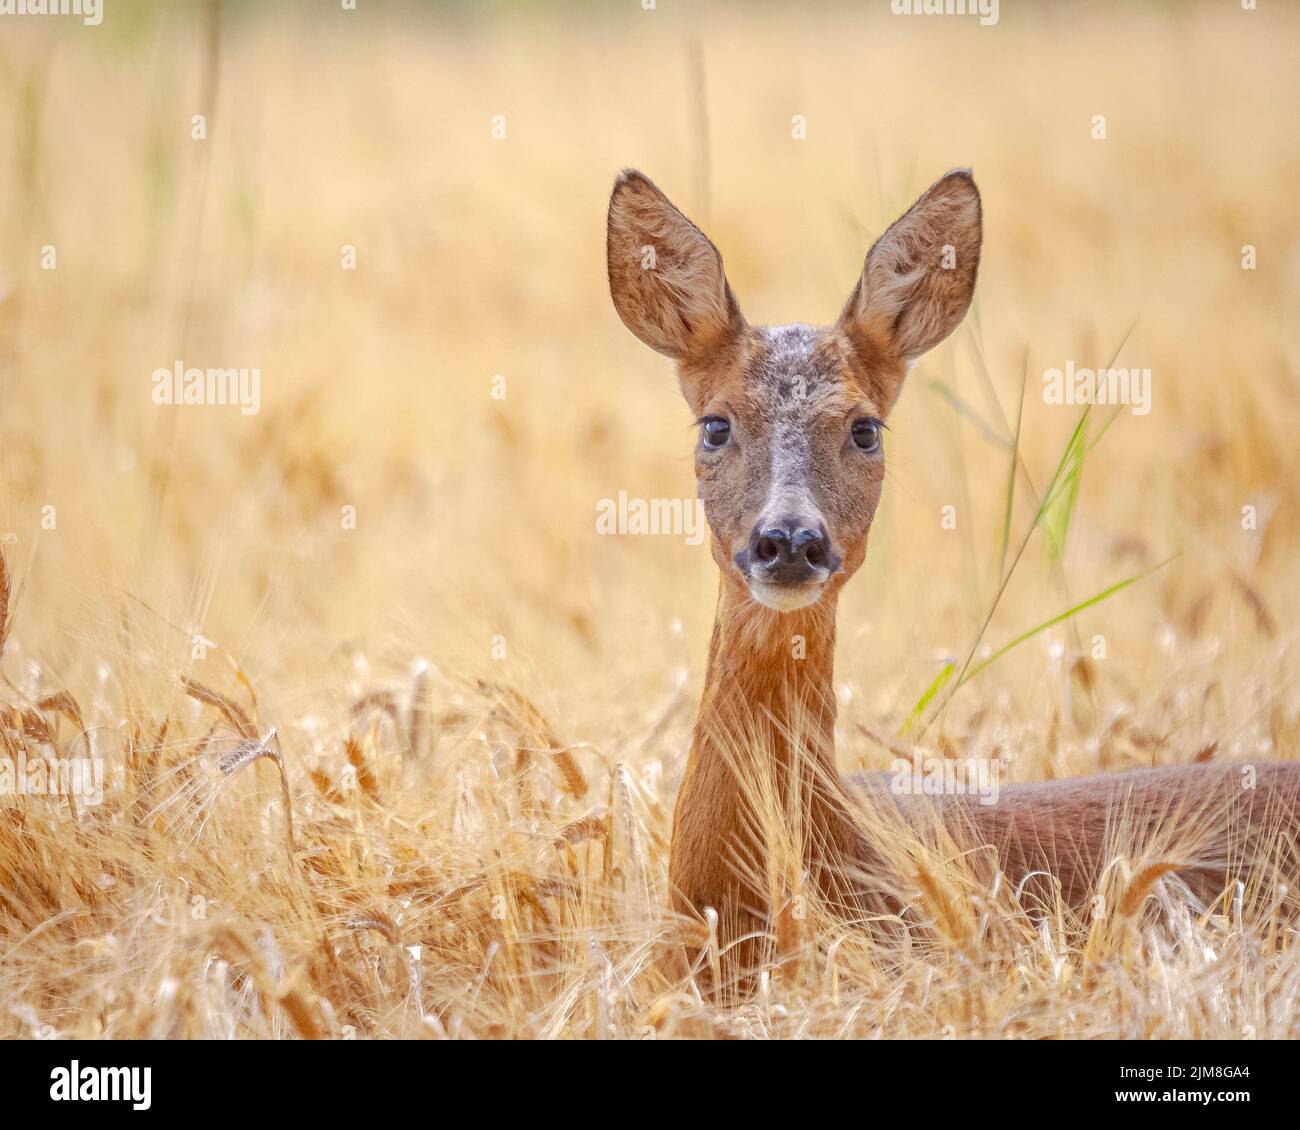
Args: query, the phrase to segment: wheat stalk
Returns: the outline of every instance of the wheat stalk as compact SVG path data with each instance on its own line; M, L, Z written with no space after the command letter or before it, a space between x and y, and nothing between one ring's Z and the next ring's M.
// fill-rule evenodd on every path
M261 758L268 758L276 765L281 786L282 799L285 815L286 838L290 870L293 871L296 850L293 811L286 769L276 729L272 728L263 740L247 739L240 742L234 750L219 759L218 768L223 775L230 776Z
M10 581L6 559L4 553L0 550L0 661L3 661L8 635L8 618L10 595Z
M36 707L42 712L48 712L52 711L64 715L76 725L79 737L84 737L86 729L79 706L68 691L60 691L45 696L38 700Z
M245 739L257 740L256 728L245 710L230 698L186 676L181 676L180 683L188 695L196 700L215 707L225 716L232 727Z
M1118 903L1117 912L1120 917L1128 917L1141 907L1157 882L1164 876L1179 869L1181 864L1169 862L1158 862L1146 866L1137 872L1126 888Z

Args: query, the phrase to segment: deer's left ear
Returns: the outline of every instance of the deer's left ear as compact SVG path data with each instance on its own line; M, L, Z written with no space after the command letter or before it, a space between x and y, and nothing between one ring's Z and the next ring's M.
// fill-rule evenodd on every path
M980 256L982 225L980 195L969 170L955 170L936 182L878 239L867 256L863 272L840 317L840 325L858 353L873 368L883 361L901 368L944 340L962 320L971 302ZM888 408L897 394L900 379L887 395Z

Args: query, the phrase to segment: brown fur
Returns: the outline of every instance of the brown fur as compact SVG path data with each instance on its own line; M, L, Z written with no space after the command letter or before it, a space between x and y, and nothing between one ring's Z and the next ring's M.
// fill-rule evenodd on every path
M771 930L774 909L764 825L754 799L767 779L782 817L796 825L804 872L826 901L855 914L877 899L864 876L879 872L878 854L851 813L855 802L896 812L917 828L935 815L961 848L993 848L998 866L1016 885L1043 871L1031 889L1077 906L1092 895L1115 830L1123 825L1142 836L1181 825L1203 828L1194 857L1179 860L1179 876L1204 900L1216 897L1227 878L1273 858L1263 830L1300 827L1300 764L1261 765L1255 789L1242 789L1239 766L1176 767L1004 788L992 806L962 797L917 798L893 795L884 773L841 781L835 769L833 669L835 609L839 591L862 562L883 482L884 456L855 449L848 435L853 419L886 417L897 399L909 364L952 332L969 307L978 268L982 228L980 197L969 172L942 177L875 243L836 326L750 327L741 314L715 246L642 174L626 171L614 186L608 224L609 279L614 303L625 323L644 343L676 360L682 390L693 413L726 417L732 437L722 450L696 449L697 477L722 578L701 711L676 806L670 868L675 906L686 911L717 910L722 944ZM758 602L736 558L754 530L783 506L825 522L839 565L811 604L779 612ZM734 955L750 965L756 949L746 943ZM654 270L644 269L646 246L655 248Z

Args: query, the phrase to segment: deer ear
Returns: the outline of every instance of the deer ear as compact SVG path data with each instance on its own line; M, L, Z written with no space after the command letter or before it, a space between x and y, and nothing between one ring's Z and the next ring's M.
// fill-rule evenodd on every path
M725 276L721 256L709 239L675 207L649 179L635 170L625 170L616 181L610 200L607 229L607 269L612 300L623 322L643 343L677 361L693 358L737 335L745 323Z
M875 358L888 357L909 363L945 339L963 319L972 298L980 255L982 228L980 196L969 170L955 170L936 182L879 238L869 252L860 279L839 320L860 356Z

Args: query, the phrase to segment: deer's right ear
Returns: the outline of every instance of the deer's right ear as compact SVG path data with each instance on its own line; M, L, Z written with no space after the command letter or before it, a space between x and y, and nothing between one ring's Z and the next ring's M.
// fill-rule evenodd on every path
M745 322L725 277L721 256L710 240L668 200L648 178L634 170L625 170L617 180L610 199L607 230L607 269L612 300L623 322L641 341L662 354L679 361L696 358L730 340L744 328Z

